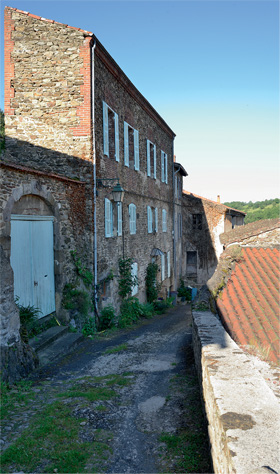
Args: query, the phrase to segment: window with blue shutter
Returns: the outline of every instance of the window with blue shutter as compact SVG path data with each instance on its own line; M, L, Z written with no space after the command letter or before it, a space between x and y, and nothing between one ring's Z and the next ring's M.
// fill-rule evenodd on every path
M140 167L139 160L139 131L130 126L127 122L124 122L124 162L125 166L129 167L133 167L137 171L139 171Z
M155 232L158 232L158 208L155 208Z
M106 198L105 199L105 237L112 237L113 235L113 209L112 202Z
M125 121L124 123L124 162L125 166L129 167L129 140L128 129L128 125Z
M150 176L150 145L151 143L148 139L147 141L147 176Z
M138 171L139 169L139 134L138 130L134 129L134 169Z
M165 166L165 182L167 185L168 181L168 175L167 160L167 155L165 152L164 156Z
M116 161L119 161L119 131L118 114L115 112L103 101L103 151L104 155L110 157L114 157Z
M148 228L148 233L152 233L153 231L153 223L152 214L152 210L150 206L147 206L147 212Z
M155 180L157 175L156 172L156 165L157 167L156 158L156 145L154 145L154 178Z
M163 281L165 278L165 254L162 254L161 257L161 280Z
M117 204L117 223L118 221L117 230L117 235L120 236L122 235L122 204L123 203L119 202Z
M162 211L162 230L163 232L167 232L167 212L164 208Z
M171 264L170 255L170 251L168 251L167 254L167 277L170 278L171 274Z
M167 185L168 181L168 177L167 160L168 156L167 155L165 152L161 151L161 181L166 183Z
M130 234L136 234L136 207L132 202L129 206L129 218Z

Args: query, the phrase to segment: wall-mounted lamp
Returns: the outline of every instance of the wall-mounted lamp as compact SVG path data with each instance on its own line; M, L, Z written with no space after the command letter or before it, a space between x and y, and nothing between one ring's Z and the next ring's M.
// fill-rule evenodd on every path
M123 202L124 194L124 190L121 186L119 182L119 178L97 178L97 187L99 188L103 187L107 188L111 188L113 185L113 183L106 186L106 184L103 184L103 181L117 181L117 184L113 187L112 192L114 202L118 203L119 202Z

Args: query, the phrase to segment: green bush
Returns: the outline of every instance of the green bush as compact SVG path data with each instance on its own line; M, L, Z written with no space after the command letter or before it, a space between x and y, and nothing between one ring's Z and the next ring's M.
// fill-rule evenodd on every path
M191 289L185 287L184 282L181 278L180 283L180 287L178 289L177 296L180 297L185 297L187 301L191 301Z
M105 330L115 326L115 314L113 306L109 305L101 309L99 321L99 325L98 329L101 330Z
M153 303L154 309L157 314L161 314L165 312L169 307L171 307L174 300L174 297L170 297L165 300L158 300Z
M63 305L65 309L70 310L74 310L80 313L84 316L87 316L89 311L91 307L91 303L89 295L87 292L79 289L73 284L70 283L65 285L63 293Z
M19 310L20 322L20 334L23 341L23 342L28 343L28 339L33 336L32 331L34 327L34 326L38 319L39 315L41 312L39 309L31 305L25 306L18 303L19 298L17 297L15 301L17 306Z
M89 317L85 319L82 329L82 332L84 336L93 336L96 332L96 328L94 319L90 317Z
M118 322L118 327L123 328L128 326L139 320L139 318L143 317L150 318L154 313L154 309L153 305L149 303L145 304L141 304L138 299L134 297L130 297L122 302L120 310L120 314Z

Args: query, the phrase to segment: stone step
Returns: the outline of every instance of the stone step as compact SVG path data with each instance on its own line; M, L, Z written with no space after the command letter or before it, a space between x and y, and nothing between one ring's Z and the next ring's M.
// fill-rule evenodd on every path
M68 327L66 326L55 326L48 329L40 334L29 340L29 345L36 351L34 352L38 352L40 351L62 336L68 332Z
M37 353L39 358L39 362L41 367L53 361L58 359L64 355L70 353L84 340L85 340L84 336L80 333L65 333L58 339L54 341L50 344L44 348L39 350Z

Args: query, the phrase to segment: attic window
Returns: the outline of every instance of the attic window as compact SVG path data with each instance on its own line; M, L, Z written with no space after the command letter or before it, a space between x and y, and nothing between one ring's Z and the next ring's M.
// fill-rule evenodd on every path
M192 217L192 226L193 230L202 230L202 214L193 214Z

